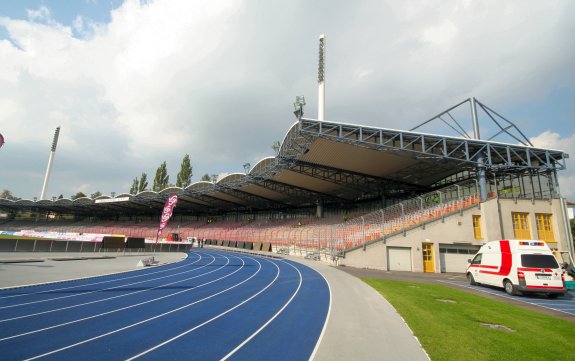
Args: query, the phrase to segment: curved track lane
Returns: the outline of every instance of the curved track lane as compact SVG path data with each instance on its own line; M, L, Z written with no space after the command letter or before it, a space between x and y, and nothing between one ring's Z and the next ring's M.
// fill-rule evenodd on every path
M289 261L216 251L206 249L191 252L186 260L165 266L101 277L21 288L0 290L0 354L3 360L48 359L118 360L123 359L175 360L186 359L217 360L307 360L313 352L325 324L331 300L329 286L320 274L304 265Z

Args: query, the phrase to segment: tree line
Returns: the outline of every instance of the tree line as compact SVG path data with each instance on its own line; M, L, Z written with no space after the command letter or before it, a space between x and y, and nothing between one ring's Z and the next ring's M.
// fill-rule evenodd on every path
M129 193L132 194L136 194L143 191L152 190L158 192L168 187L174 186L182 188L186 188L190 185L193 174L193 168L190 161L190 157L187 153L183 159L181 165L180 170L176 177L176 181L175 185L169 182L169 177L165 160L160 165L156 171L152 187L150 190L149 186L147 174L144 171L139 178L137 177L134 178ZM215 181L218 176L214 174L212 175L204 174L201 178L202 181Z
M150 190L158 192L168 187L175 186L169 182L169 177L166 164L164 160L157 169L156 172L151 189L149 188L149 184L147 175L144 171L138 179L138 177L134 178L129 193L132 194L136 194L143 191ZM191 164L189 154L186 154L183 159L181 165L180 170L176 177L175 187L185 188L190 185L193 174L193 168ZM11 191L5 188L0 194L0 199L20 200L20 198L14 197ZM201 181L215 182L217 179L217 174L205 174L201 177ZM88 197L84 192L78 192L70 197L73 200L84 197ZM90 198L95 199L103 194L99 191L90 194ZM62 194L55 198L60 199L64 197Z
M186 154L183 159L181 164L180 171L177 173L175 186L184 188L191 184L191 179L193 175L193 168L191 165L189 154ZM166 163L164 160L157 169L151 190L158 192L168 187L174 186L174 184L170 183ZM132 185L129 192L131 194L136 194L146 190L150 190L147 175L144 171L139 178L137 177L133 179Z

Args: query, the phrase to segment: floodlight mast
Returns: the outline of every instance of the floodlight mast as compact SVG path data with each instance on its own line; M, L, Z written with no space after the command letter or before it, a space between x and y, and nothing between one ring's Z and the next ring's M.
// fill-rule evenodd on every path
M60 131L60 126L58 126L55 131L55 132L52 145L47 168L41 193L40 197L40 201L41 200L45 199L45 195L47 188L48 182L50 175L52 167L53 160L54 158L58 140Z
M319 38L319 55L318 78L318 83L319 85L318 90L318 120L324 120L325 112L325 35L321 34Z

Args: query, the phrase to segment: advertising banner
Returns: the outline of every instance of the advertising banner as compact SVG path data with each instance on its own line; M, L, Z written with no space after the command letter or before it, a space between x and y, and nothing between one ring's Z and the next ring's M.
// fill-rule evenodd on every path
M157 233L156 242L157 242L160 236L162 231L167 225L169 220L172 217L174 206L175 208L178 198L176 194L171 194L166 201L165 205L162 212L159 228Z

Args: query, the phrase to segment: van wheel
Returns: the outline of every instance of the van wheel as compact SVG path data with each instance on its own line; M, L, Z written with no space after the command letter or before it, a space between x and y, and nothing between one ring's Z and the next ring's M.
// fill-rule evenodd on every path
M546 296L551 299L556 299L558 297L563 295L564 294L552 293L546 293Z
M518 293L515 286L513 285L511 281L507 280L505 280L504 283L504 288L507 294L508 293L510 295L517 295Z
M474 279L473 275L471 273L467 273L467 279L470 285L477 285L477 283Z

